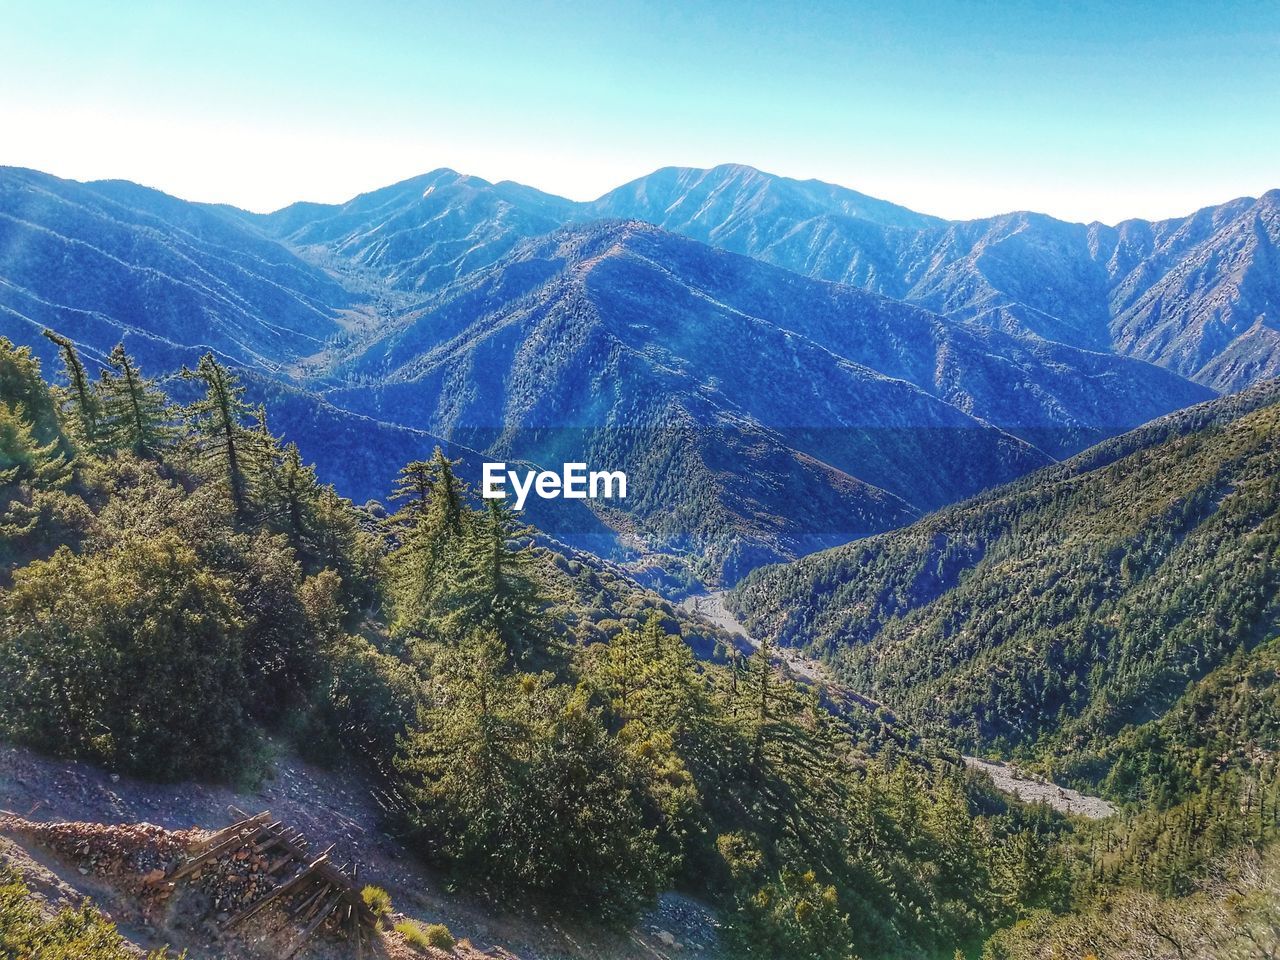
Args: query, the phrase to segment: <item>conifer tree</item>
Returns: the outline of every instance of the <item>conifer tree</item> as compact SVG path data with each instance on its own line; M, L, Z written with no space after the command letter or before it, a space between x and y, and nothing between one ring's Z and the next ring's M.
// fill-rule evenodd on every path
M107 444L114 449L130 451L141 457L157 459L174 438L168 401L152 380L145 377L120 343L108 357L109 370L104 370L98 386L103 416L103 428Z
M68 465L66 459L58 450L59 444L56 439L41 445L35 438L33 424L28 420L24 408L6 403L0 403L0 490L11 489L22 483L44 488L61 485L68 476Z
M544 640L542 597L529 546L513 549L507 541L522 532L503 500L489 499L472 532L463 541L460 562L450 575L445 603L449 623L455 627L484 627L494 631L514 661L522 662L538 651Z
M64 407L64 420L74 440L92 452L102 444L102 425L103 413L100 400L71 340L49 329L45 329L42 334L59 348L69 382L68 395Z
M447 586L446 571L455 567L464 533L469 529L469 517L464 507L465 485L453 474L452 464L438 446L429 462L414 461L404 467L397 482L397 495L408 502L395 519L404 522L401 546L392 557L397 628L401 631L423 632L440 613L439 601Z
M7 338L0 336L0 402L22 408L24 417L32 426L34 438L40 445L61 437L58 414L49 389L42 376L39 360L33 356L29 347L15 345Z
M244 388L230 371L218 362L211 353L205 353L194 371L183 367L182 376L187 379L198 381L204 385L205 395L188 406L186 411L195 435L197 457L212 465L214 470L225 482L237 517L243 521L249 518L250 506L249 471L254 458L254 450L260 439L244 423L256 413L244 399Z
M301 542L309 533L310 517L319 489L314 467L305 463L296 444L290 442L283 447L278 461L269 475L269 494L268 509L275 522L284 528L296 542Z
M0 402L0 538L22 537L32 532L39 521L41 511L38 505L38 493L65 485L70 476L70 467L66 458L59 450L60 442L56 439L41 445L35 437L32 423L28 420L22 407Z
M412 524L418 522L426 511L430 498L435 470L432 461L415 460L408 463L399 471L390 500L405 500L404 505L398 513L399 517ZM437 447L436 454L441 453Z

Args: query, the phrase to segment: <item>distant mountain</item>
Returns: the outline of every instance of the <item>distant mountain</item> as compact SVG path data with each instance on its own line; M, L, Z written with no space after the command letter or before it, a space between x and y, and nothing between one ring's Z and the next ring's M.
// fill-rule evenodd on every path
M1218 390L1236 390L1280 371L1280 190L1207 208L1187 217L1155 222L1131 220L1114 227L1066 223L1040 214L1018 213L965 222L944 222L828 185L791 180L727 165L706 170L666 168L607 194L588 208L596 215L639 217L667 229L816 278L852 284L959 319L970 319L1007 332L1027 333L1076 346L1145 359Z
M266 216L251 218L262 228L315 262L350 265L398 290L419 294L429 293L470 272L493 263L521 239L549 232L571 218L575 205L570 201L510 182L495 184L445 168L358 196L341 205L298 203Z
M187 202L127 182L76 183L25 170L0 170L0 332L52 359L43 326L66 332L96 360L122 339L150 372L165 373L211 349L252 376L254 395L270 399L305 453L354 498L383 497L396 457L441 438L477 462L462 469L474 482L480 455L555 464L572 457L636 472L628 502L565 510L538 519L550 531L699 555L707 570L730 580L757 565L890 528L1213 393L1156 364L1220 385L1247 381L1279 363L1272 341L1274 194L1167 224L1083 227L1025 213L966 224L948 223L838 187L728 166L703 171L669 167L586 204L442 169L335 205L301 203L267 215ZM367 434L382 450L379 466L360 469L334 439ZM625 211L660 225L596 218Z
M148 366L169 366L212 349L225 360L246 367L276 371L325 350L326 339L341 332L341 313L354 305L356 299L336 281L224 209L189 203L127 182L77 183L22 169L0 168L0 333L45 348L39 331L46 326L58 329L99 355L121 340Z
M439 300L354 353L332 372L359 385L330 392L336 405L463 440L468 446L553 463L576 458L629 470L636 494L626 505L642 536L661 549L696 550L714 558L729 578L769 557L789 556L901 523L907 518L1048 462L1050 456L1208 396L1209 392L1149 365L959 324L849 287L820 283L675 236L643 223L614 221L571 228L520 245L504 259L448 289Z
M802 181L768 174L747 165L728 164L706 169L668 166L611 191L584 208L587 215L594 218L629 217L645 220L702 241L746 253L749 247L771 247L817 219L832 218L869 222L884 227L917 230L943 225L945 221L842 187L815 180ZM772 228L766 235L759 232L763 224Z
M1110 780L1121 794L1141 780L1151 739L1133 729L1196 700L1193 685L1280 630L1280 380L1161 419L970 501L934 513L911 526L750 575L728 598L756 634L827 656L851 686L969 749L1022 752L1087 780Z

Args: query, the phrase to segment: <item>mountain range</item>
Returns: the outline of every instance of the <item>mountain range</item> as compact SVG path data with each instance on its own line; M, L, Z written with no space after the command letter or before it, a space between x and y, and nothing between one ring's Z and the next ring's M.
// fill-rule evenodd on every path
M53 359L39 332L48 325L73 338L94 361L121 340L153 373L167 373L210 349L247 375L252 391L327 477L354 498L385 497L398 465L443 440L474 481L481 459L502 457L552 465L572 457L633 474L628 501L547 516L557 534L590 536L596 550L691 555L702 577L732 581L755 566L887 529L1039 467L1163 414L1280 373L1276 305L1280 300L1280 192L1225 204L1176 221L1078 225L1031 213L952 223L835 186L726 165L708 170L666 168L587 203L441 170L334 205L299 203L267 215L183 201L125 181L77 183L26 170L0 168L0 332ZM357 463L342 438L378 437L376 462Z

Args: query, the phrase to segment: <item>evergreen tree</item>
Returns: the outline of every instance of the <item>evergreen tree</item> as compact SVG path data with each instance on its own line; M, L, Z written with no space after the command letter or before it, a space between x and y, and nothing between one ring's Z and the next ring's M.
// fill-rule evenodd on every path
M304 463L297 445L291 442L284 446L282 457L274 474L273 494L280 521L285 523L288 530L295 539L302 539L308 532L309 518L319 491L314 466Z
M31 424L35 441L41 445L61 437L59 418L53 397L41 374L40 362L32 354L30 348L16 346L6 338L0 335L0 402L22 409L27 422Z
M121 343L115 347L108 358L109 370L104 370L98 384L102 413L102 433L107 444L114 449L129 451L140 457L159 459L161 454L173 441L175 434L167 398L155 385L154 381L143 376Z
M57 439L41 445L34 436L34 425L28 420L24 408L0 402L0 491L8 490L14 492L19 484L28 484L41 488L50 488L63 484L69 475L68 461L59 451L60 444Z
M92 451L98 449L102 442L103 414L101 402L71 340L46 328L42 334L59 348L69 382L66 401L64 405L64 422L77 443Z
M462 553L448 580L444 601L447 625L453 630L481 627L494 631L514 662L522 662L544 649L546 640L541 589L530 546L513 548L508 541L524 532L502 500L490 499L468 536L462 541Z
M390 500L404 500L404 505L398 513L398 518L410 525L415 525L425 514L430 498L434 479L438 471L434 457L432 461L415 460L408 463L399 471ZM437 458L444 459L438 446L435 451Z
M187 407L186 413L191 423L196 446L196 455L225 482L237 519L248 520L250 512L250 473L261 438L244 423L254 416L255 411L244 399L244 388L230 371L217 361L211 353L205 353L194 371L183 368L182 377L202 383L206 394Z
M70 476L70 466L66 458L59 450L60 442L56 439L42 445L35 439L33 426L26 418L24 409L0 401L0 537L13 538L25 536L33 531L40 518L39 493L65 485Z
M397 496L409 502L393 519L403 543L391 558L396 610L396 627L400 632L423 633L439 626L444 613L441 602L447 588L448 572L456 566L464 535L470 528L470 518L464 506L465 486L454 474L451 463L438 446L429 462L414 461L402 469L397 484ZM461 624L462 629L477 625L477 621Z

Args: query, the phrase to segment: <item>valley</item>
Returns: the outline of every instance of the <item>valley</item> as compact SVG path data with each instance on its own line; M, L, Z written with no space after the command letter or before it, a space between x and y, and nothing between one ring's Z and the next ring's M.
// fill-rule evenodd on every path
M1276 229L1274 194L1160 224L1074 225L1022 214L962 225L923 215L841 188L730 165L707 170L663 169L585 204L441 169L337 204L298 203L269 215L188 202L120 180L81 184L11 167L0 173L0 332L52 362L45 326L71 337L95 369L119 341L148 369L171 370L209 350L244 373L251 393L280 419L307 458L355 502L385 498L396 466L443 442L474 487L484 459L520 460L546 468L583 460L634 475L636 492L625 504L545 510L530 517L554 535L642 568L657 562L712 587L731 585L752 569L893 528L1161 415L1268 376L1274 295L1267 260ZM353 461L336 437L375 435L379 453ZM1195 296L1158 286L1198 269ZM1234 274L1214 272L1220 248L1244 266Z
M735 166L661 169L585 203L441 169L335 204L297 203L269 215L181 200L125 181L80 183L17 168L0 168L0 799L10 818L0 917L39 932L26 887L65 903L90 894L132 942L150 950L180 936L192 956L271 956L277 945L217 939L218 903L164 910L150 929L124 896L37 840L62 822L161 826L164 845L189 827L224 828L228 805L285 819L367 876L391 902L374 942L392 955L524 958L1030 958L1096 953L1105 938L1178 918L1189 944L1265 929L1276 907L1265 877L1280 826L1280 579L1277 192L1158 222L1071 224L1031 212L951 222L839 187ZM610 496L578 496L576 463L611 479ZM327 923L325 887L289 907ZM342 956L340 916L314 954ZM495 463L518 497L491 498Z

